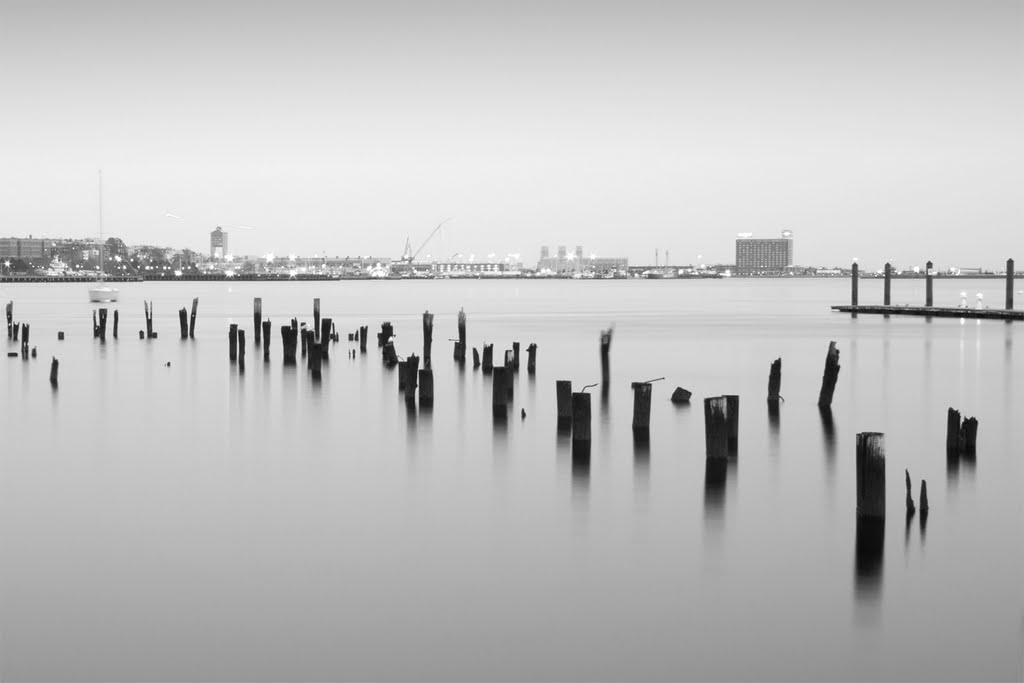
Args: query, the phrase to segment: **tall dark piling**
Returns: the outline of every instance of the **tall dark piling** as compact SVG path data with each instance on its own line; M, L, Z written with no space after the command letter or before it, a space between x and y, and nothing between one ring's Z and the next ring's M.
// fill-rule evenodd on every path
M971 456L975 455L976 451L976 441L978 425L978 420L973 417L964 419L960 432L959 445L960 453L964 455Z
M740 397L737 395L725 395L726 403L727 441L728 449L730 454L736 454L738 447L739 415L739 409Z
M62 331L58 331L58 333L57 337L58 341L63 341L65 338L65 333Z
M607 330L603 330L600 335L600 353L602 380L602 391L604 392L609 384L610 367L609 366L609 355L613 329L612 327Z
M191 311L189 325L189 338L194 338L195 327L197 318L198 298L194 298L191 305Z
M329 346L331 338L332 319L324 317L321 321L320 333L321 355L322 361L329 361Z
M296 353L298 341L298 331L294 326L288 325L282 325L281 332L283 355L283 363L286 365L296 365Z
M949 406L947 413L946 450L948 455L959 454L959 438L961 422L960 412Z
M9 301L6 305L7 336L8 340L13 340L13 301Z
M1011 258L1006 261L1006 297L1005 306L1006 310L1012 310L1014 307L1014 260Z
M507 369L503 366L492 367L492 411L495 416L503 418L507 415L507 407L508 397L506 385L506 376Z
M926 261L926 296L925 307L933 307L933 280L934 276L933 271L933 263L930 261Z
M17 342L19 339L19 332L20 326L17 322L13 322L13 341Z
M56 387L58 383L58 372L59 362L56 357L52 357L50 373L49 379L52 386Z
M272 324L269 318L261 322L263 343L262 345L263 349L263 359L265 363L270 362L270 343Z
M237 324L231 323L233 324L229 324L229 359L232 363L237 361L238 328Z
M113 317L113 328L112 333L113 339L117 339L118 337L119 313L117 309L115 309Z
M859 267L856 262L852 264L851 271L851 306L858 306Z
M485 344L483 347L483 360L482 369L485 374L490 374L493 369L493 344Z
M179 316L180 338L183 339L188 339L188 310L183 306L179 311Z
M146 339L152 339L154 335L153 332L153 307L152 302L144 302L144 308L146 331Z
M591 440L591 394L584 392L575 392L571 394L572 418L572 437L575 448L577 442L584 442L588 444Z
M433 404L433 378L432 369L427 368L419 370L419 393L418 391L420 405L425 407Z
M21 323L21 353L24 360L28 359L30 351L29 347L30 329L30 325L26 323Z
M384 322L381 326L381 331L378 335L378 346L383 347L388 342L392 340L394 336L394 330L392 324L389 322Z
M566 427L571 425L573 413L572 410L572 398L573 394L571 381L567 380L556 380L556 387L557 420L560 427Z
M262 299L259 297L254 297L253 304L254 341L256 347L258 347L261 343L261 335L262 327L261 323L262 319Z
M472 351L473 355L473 365L474 369L475 369L481 366L481 362L480 355L478 350L475 346Z
M320 334L321 327L320 326L320 298L314 298L313 305L313 317L314 321L313 328L314 334L316 335Z
M837 349L835 341L830 341L826 357L824 370L818 402L818 407L831 407L832 399L840 368L839 361L839 350Z
M772 362L770 369L768 384L768 392L767 399L769 403L774 403L777 405L780 399L781 379L781 370L782 362L780 357Z
M306 323L302 323L300 327L301 351L302 357L307 357L307 351L308 341Z
M929 505L927 493L926 481L922 479L919 500L920 506L920 510L922 515L927 515L929 509Z
M461 307L457 317L458 335L458 340L455 344L453 356L454 360L461 362L465 362L466 352L466 314Z
M309 338L307 342L309 354L308 367L311 373L313 381L319 381L322 376L322 370L321 345L317 343L313 340L313 334L311 330L306 332ZM266 348L266 343L263 348Z
M951 407L947 409L946 455L954 458L961 455L973 456L976 452L976 441L978 425L978 420L973 417L961 420L961 413Z
M635 435L644 435L649 433L652 390L652 385L648 382L633 382L631 385L633 392L633 409L632 428Z
M515 372L519 372L520 362L520 342L514 341L512 345L513 359L513 368Z
M99 334L99 327L98 322L97 311L94 309L92 312L92 320L93 338L98 340Z
M405 393L405 399L407 403L414 403L415 401L420 360L415 354L410 354L406 359L405 385L404 389Z
M423 365L424 369L431 369L431 352L434 314L430 313L429 311L425 311L422 316L423 342Z
M723 396L704 398L706 457L711 458L725 458L728 454L729 434L727 416L727 398Z
M368 326L361 326L359 329L359 335L360 353L366 353L367 347Z
M857 516L862 517L884 519L886 514L885 481L885 449L884 434L875 432L863 432L856 435L856 458Z
M397 364L398 391L401 393L405 391L406 379L407 361L399 360Z
M99 308L99 337L101 342L105 341L106 337L106 331L108 315L108 309L104 308Z
M245 342L245 332L243 328L239 327L237 330L238 356L238 361L239 371L242 372L245 370L245 355L246 351Z
M383 360L386 365L390 367L398 363L398 358L393 341L388 341L384 346L382 354Z
M537 347L536 343L531 343L527 348L527 354L528 358L527 365L528 374L535 374L536 368L536 357Z
M884 266L884 281L883 304L887 306L891 305L891 281L892 269L891 264L887 262Z
M909 470L905 468L905 487L906 489L905 502L908 519L915 513L916 507L912 497L911 484L911 480L909 476Z

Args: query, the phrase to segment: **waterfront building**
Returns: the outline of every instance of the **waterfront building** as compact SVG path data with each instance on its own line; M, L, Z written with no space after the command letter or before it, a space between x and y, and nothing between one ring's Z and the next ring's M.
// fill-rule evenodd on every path
M751 233L741 233L736 240L736 265L739 275L764 274L781 274L793 265L793 233L789 230L784 230L780 238L757 239L753 237Z
M40 239L32 239L31 236L28 238L6 238L0 239L0 258L40 259L47 258L50 252L46 240Z
M210 234L210 259L223 260L228 254L228 233L218 226Z
M537 272L542 275L567 277L576 276L625 276L628 268L628 257L608 257L584 256L583 245L577 245L574 252L570 255L564 246L560 246L556 256L552 257L547 254L546 250L542 249L541 257L537 265Z

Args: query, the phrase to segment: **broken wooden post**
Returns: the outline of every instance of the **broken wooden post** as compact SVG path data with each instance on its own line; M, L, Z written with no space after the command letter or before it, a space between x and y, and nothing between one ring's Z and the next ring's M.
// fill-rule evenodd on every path
M65 338L65 333L62 331L58 331L57 337L58 341L63 341Z
M245 333L243 328L239 327L237 329L238 359L239 372L244 372L245 366Z
M399 362L397 354L394 345L393 341L388 341L384 346L382 355L384 363L389 367L393 366Z
M153 313L152 302L148 302L144 301L145 320L146 328L146 339L153 339Z
M731 454L735 454L737 450L738 446L739 414L739 395L725 395L726 403L726 416L728 440L728 449Z
M188 339L188 313L187 308L183 307L179 309L179 319L180 335L181 339Z
M483 364L482 369L485 374L490 374L493 369L493 344L485 344L483 347Z
M633 392L633 409L632 428L635 435L642 435L649 433L652 386L649 382L633 382L631 385Z
M917 511L912 497L911 486L911 481L909 475L909 470L905 468L905 478L906 496L905 500L908 519Z
M725 458L728 454L728 443L727 400L725 396L704 398L705 437L706 447L706 458Z
M329 346L331 339L331 335L330 331L332 326L332 318L322 318L320 332L321 355L322 361L329 361Z
M50 373L49 379L52 386L56 387L58 383L58 371L59 363L57 357L52 357Z
M428 406L433 404L433 378L432 369L427 368L419 370L419 401L421 406Z
M851 306L858 306L859 267L858 264L854 262L851 269Z
M572 411L572 436L574 448L577 442L582 442L589 445L591 438L591 398L590 394L585 392L573 392L571 401Z
M461 307L458 316L458 341L455 342L453 357L455 361L464 362L466 355L466 316L464 311Z
M559 427L564 427L571 426L573 413L572 410L572 398L573 394L570 380L556 380L556 387L557 420Z
M502 418L506 417L507 403L508 399L505 374L507 369L503 366L492 367L492 409L494 416Z
M520 344L518 341L514 341L512 345L513 359L513 368L515 372L519 372L520 362Z
M360 353L366 353L367 346L368 326L361 326L359 329L358 338L360 346Z
M97 310L93 308L92 315L93 338L98 340L99 334L99 328L97 316Z
M602 380L602 391L605 391L609 383L609 376L610 372L609 365L609 354L613 328L610 328L601 332L600 337L600 353Z
M105 308L99 308L99 337L101 342L104 342L106 338L106 330L108 314L108 310Z
M947 420L946 447L947 455L959 454L959 445L961 421L961 417L959 412L950 406L947 411Z
M115 309L113 317L113 338L117 339L118 337L119 311Z
M392 324L389 322L384 322L381 326L381 331L378 335L378 346L382 347L395 336Z
M7 336L8 340L13 340L13 301L9 301L6 305Z
M973 456L976 452L976 441L978 425L978 420L973 417L964 420L960 430L959 447L959 452L964 455Z
M681 387L676 387L672 394L670 399L673 404L688 404L693 393Z
M253 304L254 337L255 346L260 346L261 340L261 335L262 327L261 323L262 319L262 299L259 297L254 297Z
M37 355L37 347L32 345L31 350L31 357L36 359Z
M425 370L431 368L431 358L432 336L434 315L425 310L422 317L423 337L423 366Z
M139 339L141 340L145 338L145 334L144 330L139 330Z
M473 351L473 365L474 369L478 368L481 364L480 355L478 350L475 346L472 351Z
M261 323L262 328L263 348L263 359L266 364L270 361L270 342L272 325L271 320L268 318Z
M296 353L298 333L297 329L291 325L281 325L281 332L283 355L283 363L286 365L296 365Z
M13 326L13 341L19 341L19 334L20 324L14 321Z
M504 375L505 386L507 395L510 401L512 400L514 391L514 377L513 352L510 350L506 350L504 360L504 366L506 371Z
M1014 260L1011 258L1006 261L1006 297L1005 306L1006 310L1012 310L1014 306Z
M191 307L191 312L189 324L189 338L194 338L194 334L197 315L198 297L193 299Z
M313 307L313 316L314 320L313 329L314 335L319 335L321 330L320 323L320 298L314 298Z
M884 519L886 511L885 500L885 451L884 434L875 432L863 432L856 435L856 456L857 516Z
M920 509L922 516L926 516L929 510L929 506L927 494L926 481L922 479L919 499L920 505Z
M314 342L312 331L307 331L308 338L307 343L309 355L309 359L308 366L311 372L314 381L319 381L322 376L322 363L321 352L322 346Z
M307 349L308 343L307 330L306 323L302 323L300 327L301 349L301 353L302 357L307 357Z
M780 357L772 362L770 370L768 385L768 394L767 399L769 403L778 403L780 399L781 377L781 368L782 362Z
M420 358L414 354L410 354L406 359L405 386L405 399L407 403L415 403Z
M887 262L884 266L884 281L883 304L887 306L891 305L891 277L892 271L891 264Z
M825 363L825 365L818 402L818 407L831 407L832 399L840 368L839 361L839 350L837 349L835 341L830 341Z
M23 360L28 360L30 350L29 347L30 329L30 325L26 323L21 323L21 350Z
M528 374L535 374L536 368L536 361L537 343L531 343L527 348L527 353L528 357L527 366Z
M926 296L925 307L933 307L933 263L930 261L926 261Z
M233 323L229 325L229 360L234 363L237 359L237 337L238 325Z
M403 360L398 360L397 365L398 389L399 393L403 393L405 388L406 380L406 373L407 361Z

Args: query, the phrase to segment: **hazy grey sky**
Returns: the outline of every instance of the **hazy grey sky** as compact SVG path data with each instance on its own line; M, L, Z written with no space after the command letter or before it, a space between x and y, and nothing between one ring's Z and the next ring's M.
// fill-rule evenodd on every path
M128 241L208 249L208 231L217 224L250 224L254 231L231 230L231 252L399 255L408 234L417 243L443 218L454 217L426 254L519 252L533 262L542 244L584 245L586 251L650 262L655 248L671 250L674 262L731 262L738 231L772 237L785 228L794 230L798 263L866 263L1000 264L1008 255L1023 260L1024 3L938 0L624 2L190 2L0 1L0 235L93 235L96 231L96 169L104 169L107 231Z

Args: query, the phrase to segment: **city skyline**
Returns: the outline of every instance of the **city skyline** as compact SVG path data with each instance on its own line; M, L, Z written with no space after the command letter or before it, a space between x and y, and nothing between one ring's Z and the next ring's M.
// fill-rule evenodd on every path
M1021 5L1007 2L749 3L529 4L477 7L451 3L234 3L0 2L0 68L6 89L0 140L7 163L0 165L0 233L90 237L97 233L95 172L104 169L106 232L132 242L206 249L209 230L224 225L236 253L400 253L407 237L415 245L442 219L451 216L431 255L522 253L530 261L541 244L585 244L598 255L621 254L639 264L668 249L678 262L731 262L736 232L771 235L788 228L800 236L800 262L828 264L866 261L994 266L1023 251L1019 120L1024 117Z

